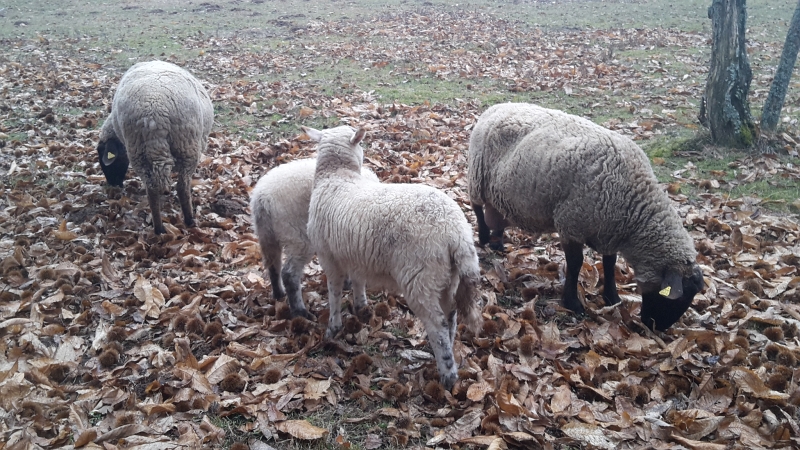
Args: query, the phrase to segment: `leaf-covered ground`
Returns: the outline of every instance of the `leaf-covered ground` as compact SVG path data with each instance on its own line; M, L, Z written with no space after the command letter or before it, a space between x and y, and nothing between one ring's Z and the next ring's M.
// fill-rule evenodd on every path
M631 269L620 259L616 276L624 303L604 308L599 291L600 258L588 251L580 281L589 314L581 321L559 306L564 257L554 236L533 237L511 229L504 254L479 249L484 275L485 321L481 335L456 339L460 380L450 393L441 388L423 329L399 297L371 291L373 317L346 317L344 338L332 344L321 340L327 318L324 275L314 262L306 270L304 296L318 323L289 318L286 304L272 301L248 213L248 193L260 176L279 163L314 154L312 145L296 132L300 123L322 126L343 123L367 127L366 162L385 182L425 183L447 191L473 220L466 194L466 150L471 126L486 104L510 98L541 100L583 115L643 142L675 135L692 128L705 73L707 34L656 28L599 30L530 28L481 11L456 12L445 8L420 8L350 20L312 22L286 32L297 39L268 50L252 48L257 34L182 37L179 43L191 58L172 57L208 83L218 121L194 182L197 228L185 229L175 199L165 207L167 236L153 236L143 185L133 173L122 189L106 187L95 157L97 134L124 66L115 61L116 47L82 37L5 38L0 64L0 448L170 449L175 448L625 448L797 448L800 444L800 272L800 231L796 216L773 212L771 198L729 196L739 185L798 186L800 170L787 156L741 157L707 175L691 161L678 166L666 155L652 160L669 174L667 188L696 243L707 286L681 321L664 334L647 332L638 321L639 302ZM797 134L789 98L787 121L777 149L796 156ZM754 63L776 60L779 50L755 41ZM464 93L446 102L414 101L414 91L436 98L439 89ZM380 84L369 90L352 80L362 71L376 71ZM670 60L658 61L647 51L668 46ZM763 99L768 82L756 80L753 97ZM205 13L220 5L203 4Z

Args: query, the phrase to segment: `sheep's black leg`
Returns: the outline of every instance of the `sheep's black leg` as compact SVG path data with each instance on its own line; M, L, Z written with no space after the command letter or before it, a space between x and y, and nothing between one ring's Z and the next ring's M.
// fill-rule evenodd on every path
M563 289L562 305L580 315L585 312L584 308L578 296L578 279L581 268L583 264L583 244L578 242L571 241L569 242L562 242L562 247L565 253L566 265L566 278Z
M474 205L474 209L478 225L479 242L482 246L488 243L490 248L501 252L504 248L503 241L504 232L504 228L509 225L508 221L504 218L502 214L491 205L487 203L483 205Z
M177 193L179 200L184 220L187 227L193 227L195 223L193 217L193 212L191 194L191 173L187 171L181 171L179 174L177 186Z
M478 227L479 244L483 245L487 244L490 240L490 230L488 226L485 221L484 216L483 206L479 205L473 204L473 209L475 214Z
M155 234L165 234L166 232L162 222L160 211L160 193L155 189L148 187L147 190L148 200L150 205L153 223Z
M282 271L282 279L286 292L288 305L289 305L291 316L296 317L301 316L313 321L317 318L307 310L303 302L301 286L301 279L305 262L301 259L289 258L286 262Z
M273 265L268 267L268 272L272 289L274 299L279 300L283 298L286 294L283 288L281 280L280 269L280 263L279 262L277 266Z
M603 255L602 262L603 260L604 286L603 299L607 306L613 305L619 303L620 299L617 290L615 280L615 266L617 258L617 254L611 254L609 255Z

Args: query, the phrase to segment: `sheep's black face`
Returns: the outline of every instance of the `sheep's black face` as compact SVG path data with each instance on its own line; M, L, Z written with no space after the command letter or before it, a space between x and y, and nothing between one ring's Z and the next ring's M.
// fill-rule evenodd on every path
M99 158L100 166L109 184L122 187L129 165L129 161L125 147L119 139L113 137L105 141L101 141L98 145L97 149Z
M672 286L668 288L664 286L642 293L642 302L641 315L642 321L648 328L664 331L680 319L680 318L691 305L694 297L704 286L703 275L698 265L694 264L692 271L692 275L682 278L678 275L666 276L665 280L672 278ZM669 295L677 290L681 291L680 296Z

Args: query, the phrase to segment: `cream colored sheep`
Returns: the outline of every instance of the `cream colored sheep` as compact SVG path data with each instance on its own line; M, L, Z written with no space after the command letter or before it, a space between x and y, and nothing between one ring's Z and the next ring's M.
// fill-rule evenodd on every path
M275 300L287 296L292 317L302 316L314 320L313 316L306 308L302 299L301 282L304 267L311 259L313 252L307 234L308 213L317 159L309 158L282 164L272 169L259 179L251 194L252 222L259 240L264 266L267 268ZM378 183L378 177L369 169L362 167L361 172L366 178ZM286 261L282 264L282 255L285 251Z
M342 285L348 274L352 282L357 311L366 306L365 284L392 290L403 294L409 307L424 325L437 362L441 383L450 390L458 377L452 347L455 336L457 314L476 333L481 323L478 286L480 281L480 271L471 228L459 206L444 193L428 186L408 184L381 184L368 179L359 172L364 153L359 144L366 133L346 126L322 131L304 128L305 132L318 144L317 168L309 209L308 235L328 280L330 315L326 337L332 338L342 329L341 308Z

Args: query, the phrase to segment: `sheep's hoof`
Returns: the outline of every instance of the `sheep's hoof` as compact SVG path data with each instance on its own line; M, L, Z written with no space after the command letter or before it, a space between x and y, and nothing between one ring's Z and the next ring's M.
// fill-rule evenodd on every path
M574 312L576 316L580 316L586 313L584 307L578 298L571 299L563 298L562 301L562 305L566 308Z
M315 315L314 315L305 309L298 309L296 310L290 310L291 318L302 317L312 322L316 322L317 319Z
M440 375L440 382L444 387L447 391L451 391L455 384L458 378L457 372L453 372L449 373Z
M614 305L620 303L621 299L617 293L612 294L614 295L609 295L603 294L602 297L604 301L606 306L609 306Z
M488 245L490 249L500 252L504 251L504 244L502 238L494 238L493 236L493 238L489 240Z
M341 326L333 328L329 326L326 330L325 335L325 339L331 341L329 340L334 340L341 330L342 328Z

